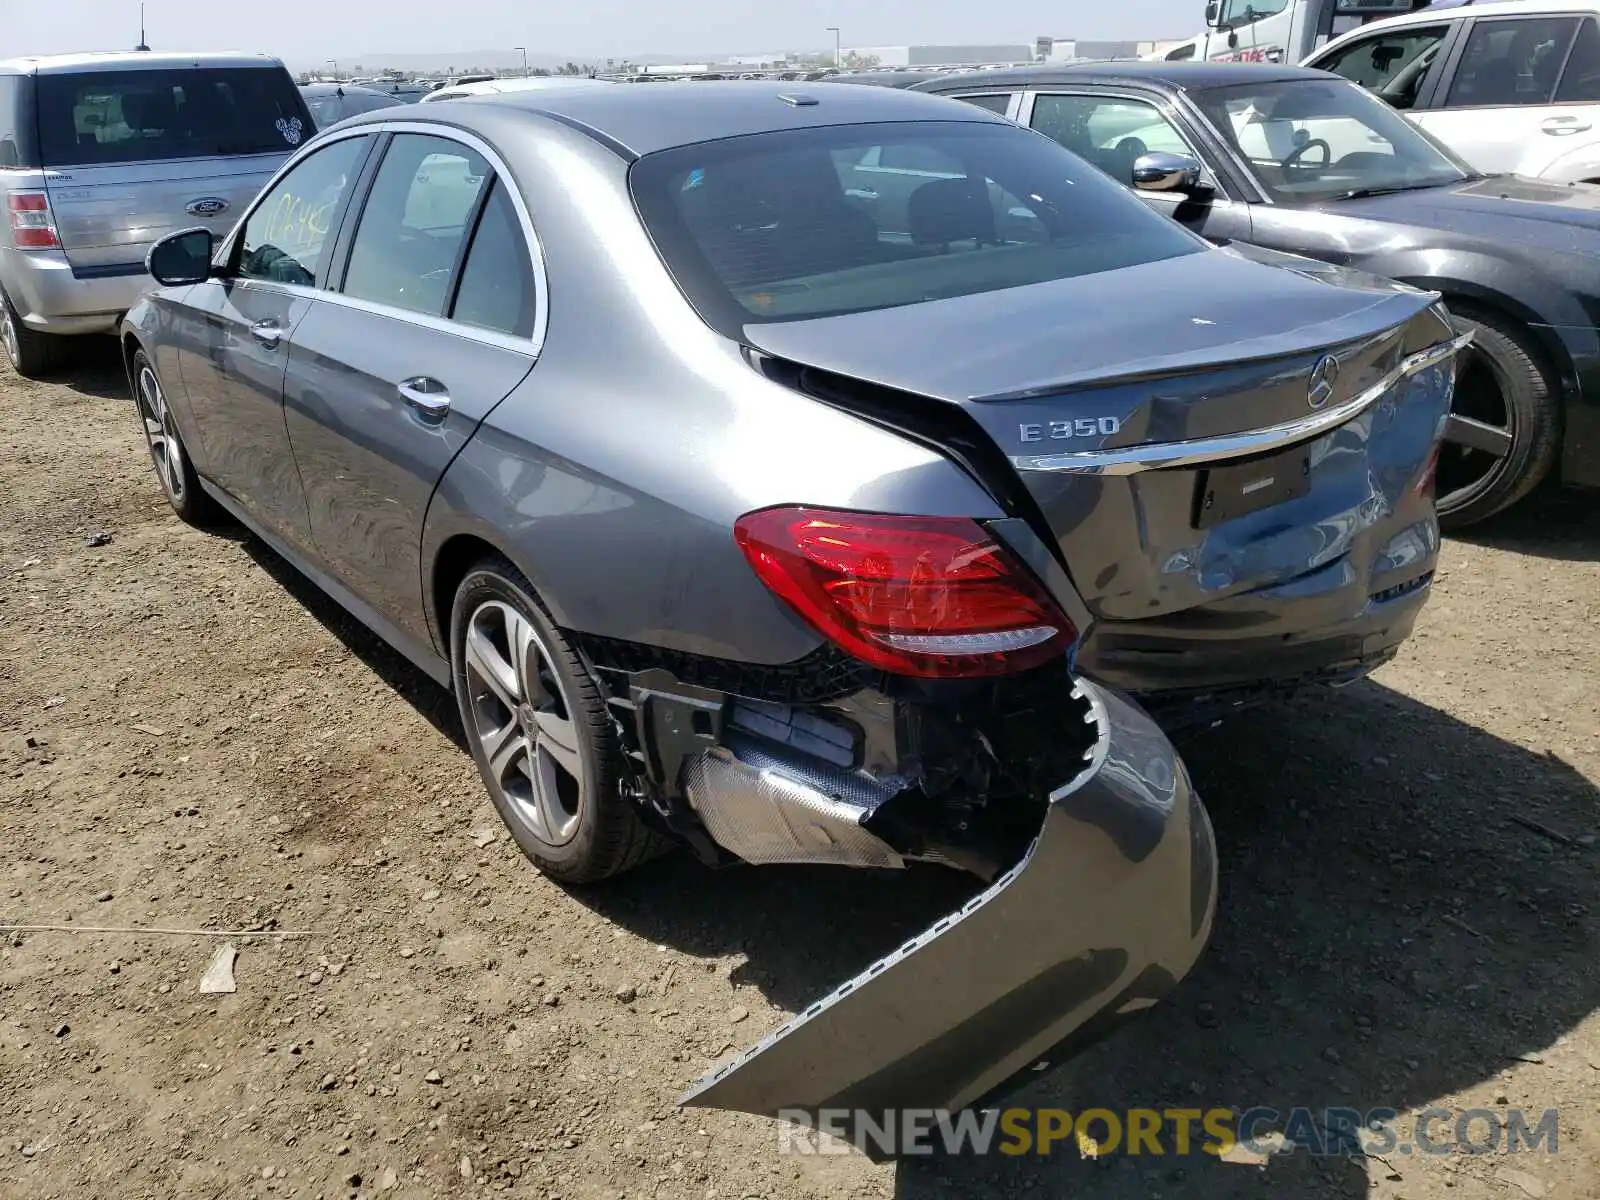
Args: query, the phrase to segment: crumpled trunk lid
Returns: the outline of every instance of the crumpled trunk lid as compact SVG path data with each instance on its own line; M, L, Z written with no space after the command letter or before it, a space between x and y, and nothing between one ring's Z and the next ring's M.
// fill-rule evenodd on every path
M1335 563L1377 525L1416 518L1404 498L1427 470L1450 401L1452 331L1433 295L1325 265L1253 249L1204 252L1122 270L998 292L808 321L750 325L746 340L767 354L850 383L957 407L979 427L1008 459L1058 543L1078 591L1096 617L1124 620L1163 616L1232 595L1289 582Z
M1216 857L1209 821L1171 744L1144 712L1118 694L1079 679L1075 694L1096 736L1080 773L1051 793L1041 831L1019 864L974 898L691 1088L679 1103L795 1119L881 1122L892 1110L965 1108L1002 1091L1019 1076L1060 1061L1166 993L1193 966L1209 935L1216 896ZM876 1158L893 1154L883 1146L863 1145Z

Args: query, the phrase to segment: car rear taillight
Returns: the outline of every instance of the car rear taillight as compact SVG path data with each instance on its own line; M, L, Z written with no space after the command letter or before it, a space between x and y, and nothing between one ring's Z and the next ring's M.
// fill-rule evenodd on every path
M26 250L59 249L60 243L47 195L44 191L15 191L8 194L7 203L13 240L16 248Z
M1076 634L1071 623L1034 575L971 519L870 514L807 507L780 507L748 513L735 524L736 540L762 582L832 643L866 664L894 673L931 678L973 677L1013 673L1064 655Z

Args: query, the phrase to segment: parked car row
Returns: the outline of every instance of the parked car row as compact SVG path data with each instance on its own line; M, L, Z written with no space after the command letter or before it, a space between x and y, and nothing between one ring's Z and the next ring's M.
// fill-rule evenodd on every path
M907 86L980 105L1040 131L1135 190L1148 204L1215 243L1247 242L1362 270L1442 293L1459 326L1476 336L1463 362L1439 470L1439 509L1447 528L1467 526L1511 505L1554 472L1567 484L1600 486L1600 188L1565 186L1478 171L1362 88L1319 71L1270 64L1117 62L1030 68L972 76L911 79ZM941 174L941 163L922 163L921 174Z

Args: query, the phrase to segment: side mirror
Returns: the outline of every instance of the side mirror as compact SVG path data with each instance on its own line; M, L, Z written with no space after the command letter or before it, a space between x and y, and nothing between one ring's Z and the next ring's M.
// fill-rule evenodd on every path
M1203 164L1191 155L1157 151L1144 154L1136 159L1132 168L1132 185L1137 190L1151 192L1180 192L1193 195L1202 189Z
M209 229L195 228L173 233L157 241L150 249L146 257L146 271L164 286L180 286L203 282L211 277L211 262L214 251L213 235Z
M1210 0L1205 7L1205 23L1208 28L1213 28L1217 27L1220 14L1220 6L1217 0Z

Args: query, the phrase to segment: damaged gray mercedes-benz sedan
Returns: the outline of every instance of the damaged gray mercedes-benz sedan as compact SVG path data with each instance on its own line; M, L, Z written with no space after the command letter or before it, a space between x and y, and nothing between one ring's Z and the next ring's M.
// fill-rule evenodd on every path
M557 880L592 883L678 841L712 864L805 862L884 869L927 860L971 873L977 896L695 1088L686 1101L753 1112L973 1104L1160 998L1197 960L1213 919L1216 856L1207 816L1151 709L1182 717L1198 699L1355 678L1396 651L1425 600L1438 548L1431 480L1460 340L1432 295L1280 255L1211 248L1048 139L957 102L879 89L741 84L535 92L355 118L303 147L220 244L202 230L172 236L150 254L159 288L127 316L123 346L158 479L179 515L196 523L226 509L452 692L491 799L529 858Z

